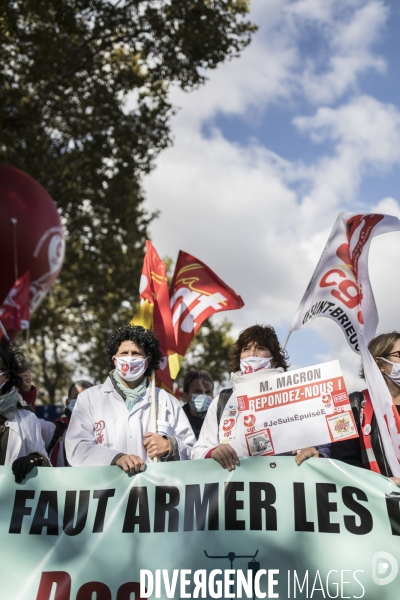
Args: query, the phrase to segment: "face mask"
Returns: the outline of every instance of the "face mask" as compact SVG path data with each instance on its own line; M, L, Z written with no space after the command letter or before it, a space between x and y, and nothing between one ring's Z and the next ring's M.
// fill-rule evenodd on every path
M245 375L262 370L272 368L271 361L273 360L273 356L269 358L252 356L245 359L240 359L240 369Z
M116 361L116 370L119 376L128 381L135 381L141 378L144 374L146 370L146 364L147 358L140 358L129 356L123 357L114 357Z
M5 394L0 396L0 415L4 417L8 420L12 420L14 418L17 406L17 399L19 396L17 388L13 387L10 391Z
M73 409L76 403L76 399L74 399L70 401L67 408L72 412Z
M207 411L212 401L211 397L205 394L192 394L191 398L189 403L193 410L198 414L203 413Z
M392 365L392 369L390 374L385 373L394 383L400 387L400 363L394 363L382 357L378 357L382 360Z

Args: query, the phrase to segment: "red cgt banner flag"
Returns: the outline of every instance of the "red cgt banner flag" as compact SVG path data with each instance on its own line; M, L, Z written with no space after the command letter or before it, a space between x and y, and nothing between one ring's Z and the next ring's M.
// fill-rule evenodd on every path
M173 278L170 288L170 303L177 350L180 365L194 336L204 321L213 314L217 312L242 308L244 304L242 298L238 295L217 276L208 266L189 254L180 251Z
M154 332L160 342L160 348L163 358L160 369L156 371L156 376L167 390L172 393L173 386L171 378L173 364L177 361L176 346L172 322L172 318L169 300L168 284L165 265L158 255L151 242L146 240L146 250L140 283L140 308L131 321L131 325L139 325Z
M4 327L8 334L30 328L29 327L29 305L30 283L30 272L28 271L16 281L12 287L0 308L0 319L2 322Z

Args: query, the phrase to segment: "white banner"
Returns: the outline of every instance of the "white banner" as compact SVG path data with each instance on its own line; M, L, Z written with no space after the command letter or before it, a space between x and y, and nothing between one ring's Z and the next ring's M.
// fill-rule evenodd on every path
M236 379L234 385L237 396L239 410L242 414L246 433L246 441L250 455L269 455L278 454L302 448L358 437L357 431L344 381L338 360L313 366L271 375L265 370L253 375Z
M396 217L379 214L360 214L340 213L315 271L293 320L290 331L300 329L316 317L323 316L333 319L342 329L348 343L355 352L359 353L357 333L361 330L367 343L374 337L378 322L378 317L375 302L368 275L368 254L371 241L375 235L400 230L400 220Z

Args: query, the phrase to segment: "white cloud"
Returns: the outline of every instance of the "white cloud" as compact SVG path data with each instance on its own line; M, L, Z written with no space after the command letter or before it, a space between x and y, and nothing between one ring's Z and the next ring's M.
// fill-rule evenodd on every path
M312 57L306 55L304 68L298 75L299 84L309 101L316 103L330 103L341 97L345 92L356 88L359 76L370 69L383 73L386 68L385 60L373 52L372 47L379 39L388 16L388 9L383 2L372 0L368 2L343 0L300 0L288 6L287 11L294 19L300 32L308 25L307 33L317 30L320 39L319 44Z
M160 154L155 171L144 181L149 210L160 209L162 215L151 226L152 238L160 255L175 258L179 249L187 251L206 263L245 300L245 309L225 314L234 324L234 333L254 322L270 323L283 329L289 325L317 263L339 210L357 210L357 193L366 173L389 170L400 163L400 115L396 107L362 94L338 104L344 93L357 87L360 75L368 69L383 70L384 60L370 50L380 34L387 15L385 4L374 0L299 0L292 2L285 0L258 0L252 4L253 19L260 24L260 31L240 59L233 60L213 72L207 84L190 95L174 90L173 98L182 108L173 121L174 146ZM292 125L317 144L314 157L308 160L285 160L254 139L245 146L230 142L212 124L216 113L244 115L250 119L259 119L267 107L280 99L290 104L296 116ZM322 357L318 346L305 348L310 361L340 357L350 391L360 387L357 375L359 359L347 346L340 329L327 319L317 319L312 326L330 349ZM297 103L299 91L318 104L314 115L305 117L298 114ZM323 61L310 50L304 50L310 33L324 40L326 55ZM395 198L383 198L378 210L400 211ZM384 298L377 298L378 306L394 315L395 307ZM383 271L373 275L388 294ZM334 107L318 106L321 101L337 101ZM371 248L371 263L375 264L375 249ZM208 137L203 134L203 125L208 125ZM292 334L302 336L302 331Z
M328 141L334 144L334 150L331 155L323 156L310 165L299 169L299 176L308 177L312 183L309 191L302 201L302 212L307 221L312 221L324 212L331 216L331 211L342 206L348 207L349 203L355 199L362 177L367 174L385 172L400 163L400 112L394 105L382 103L371 97L361 96L337 108L320 107L312 117L296 117L293 122L300 131L309 135L315 143Z
M334 102L350 90L355 89L358 77L370 69L384 72L386 63L383 57L374 53L372 49L381 35L388 16L388 10L384 3L378 0L360 1L338 0L268 0L252 0L250 18L260 27L249 47L243 51L239 59L228 61L213 72L208 72L209 82L194 92L186 93L174 88L172 95L173 102L183 109L177 120L190 127L198 126L218 113L244 115L251 109L253 118L265 111L269 105L283 101L291 103L301 95L313 104ZM309 39L318 39L318 47L309 45Z

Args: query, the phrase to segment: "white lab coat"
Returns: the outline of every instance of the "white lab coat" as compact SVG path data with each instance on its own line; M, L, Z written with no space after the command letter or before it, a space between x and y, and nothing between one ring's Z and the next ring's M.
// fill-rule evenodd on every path
M80 393L73 410L65 441L67 459L71 466L109 466L118 454L131 454L141 457L146 464L151 462L143 445L143 435L151 430L151 394L149 385L145 394L129 412L123 398L115 388L109 376L104 384L92 387ZM177 399L156 387L157 406L162 407L158 414L158 432L177 439L180 460L189 459L191 449L196 440L188 420Z
M236 452L239 458L250 455L246 440L246 435L247 431L244 426L243 419L238 410L237 395L234 388L232 394L226 404L220 420L219 427L217 420L217 408L219 396L214 399L208 410L198 439L192 450L191 459L204 459L209 451L224 443L228 443ZM258 373L244 375L240 371L230 376L234 387L236 382L241 382L259 377ZM283 372L283 368L277 368L264 371L266 377ZM232 420L234 420L234 424L232 427Z
M41 454L48 458L42 436L40 423L36 416L29 410L21 409L17 409L13 419L6 421L5 425L9 428L9 434L5 460L5 465L11 465L17 458L25 456L31 453L36 452Z
M219 395L213 400L206 414L200 433L199 438L193 448L191 455L191 459L204 459L208 452L223 443L229 443L235 450L239 457L248 456L249 453L246 442L243 420L239 415L236 392L234 390L225 407L220 420L219 427L217 421L217 408ZM235 420L234 426L227 431L223 429L225 421L231 424L231 419Z

